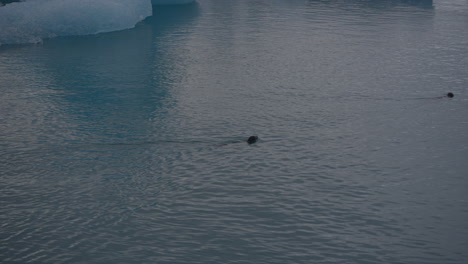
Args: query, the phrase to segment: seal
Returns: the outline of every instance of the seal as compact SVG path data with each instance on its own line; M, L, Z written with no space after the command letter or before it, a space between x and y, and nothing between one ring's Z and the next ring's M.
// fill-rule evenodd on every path
M258 138L258 136L251 136L247 139L247 143L250 144L252 144L256 142L257 142Z
M446 94L446 97L451 98L455 97L453 96L455 95L451 92L450 92Z

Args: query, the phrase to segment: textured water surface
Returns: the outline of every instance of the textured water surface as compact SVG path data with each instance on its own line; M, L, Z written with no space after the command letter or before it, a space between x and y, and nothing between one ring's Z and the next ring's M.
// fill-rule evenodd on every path
M468 197L467 193L468 114L468 5L466 1L320 1L200 0L195 4L154 8L153 15L129 30L88 36L54 38L37 45L5 45L0 48L0 263L339 263L460 264L468 262ZM259 142L249 145L244 141L251 135L259 135ZM449 91L456 95L453 99L439 98Z

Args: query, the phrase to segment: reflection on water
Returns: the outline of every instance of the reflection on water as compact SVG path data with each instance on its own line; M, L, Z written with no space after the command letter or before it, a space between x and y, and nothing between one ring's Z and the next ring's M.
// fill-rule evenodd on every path
M308 0L307 3L310 4L316 4L318 3L327 5L331 5L338 8L342 8L346 9L351 8L363 8L380 9L384 10L388 8L413 6L424 8L433 8L433 0L384 0L380 1L376 0L365 0L343 1L336 1L338 0L333 1L315 0Z
M12 61L12 65L6 65L5 72L10 72L13 76L23 72L29 78L34 79L34 83L26 83L30 87L9 90L8 97L12 100L26 96L30 97L25 107L30 113L18 113L26 118L34 112L40 114L43 107L52 109L44 110L44 115L52 114L56 116L53 120L42 120L50 122L67 122L59 127L74 125L80 127L80 131L67 132L76 134L73 140L83 136L83 140L90 141L89 134L104 133L107 137L110 131L117 137L142 136L153 114L161 115L166 107L171 104L168 90L174 81L181 77L183 71L178 64L179 49L183 47L183 37L171 39L176 45L161 43L168 30L191 22L196 17L198 6L194 4L179 8L173 7L161 7L154 13L163 12L169 16L146 19L137 29L95 36L61 38L48 41L43 45L31 47L26 51L27 58L15 58L19 61ZM44 88L44 96L31 96L31 91L38 85ZM54 127L58 125L50 123L42 125ZM22 52L13 47L11 52ZM62 113L46 113L57 110ZM4 83L6 89L8 84Z
M0 46L0 256L1 263L396 263L464 263L468 244L466 179L467 131L466 113L467 61L467 22L457 1L249 1L200 0L191 5L155 7L153 14L131 30L88 36L49 39L40 45ZM244 141L251 135L259 135L260 141L250 145ZM454 98L433 99L446 94L449 90L455 94Z

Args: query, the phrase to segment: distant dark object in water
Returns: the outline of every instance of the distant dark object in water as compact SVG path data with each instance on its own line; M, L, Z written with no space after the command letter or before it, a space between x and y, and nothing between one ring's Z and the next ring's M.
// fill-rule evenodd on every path
M453 98L454 96L455 95L451 92L448 92L447 94L443 96L436 97L433 99L440 99L449 98Z
M258 140L258 136L251 136L247 139L247 142L248 144L252 144L256 142Z

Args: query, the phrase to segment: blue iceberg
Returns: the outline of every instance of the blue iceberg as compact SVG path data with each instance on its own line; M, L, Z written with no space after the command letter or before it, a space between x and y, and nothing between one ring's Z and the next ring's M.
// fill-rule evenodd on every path
M173 5L184 4L188 4L193 2L196 0L152 0L152 4L155 5Z
M0 44L38 43L44 39L59 36L82 35L87 35L122 30L132 28L140 21L152 15L152 4L151 0L102 0L98 1L92 0L29 0L27 1L10 3L0 7Z

